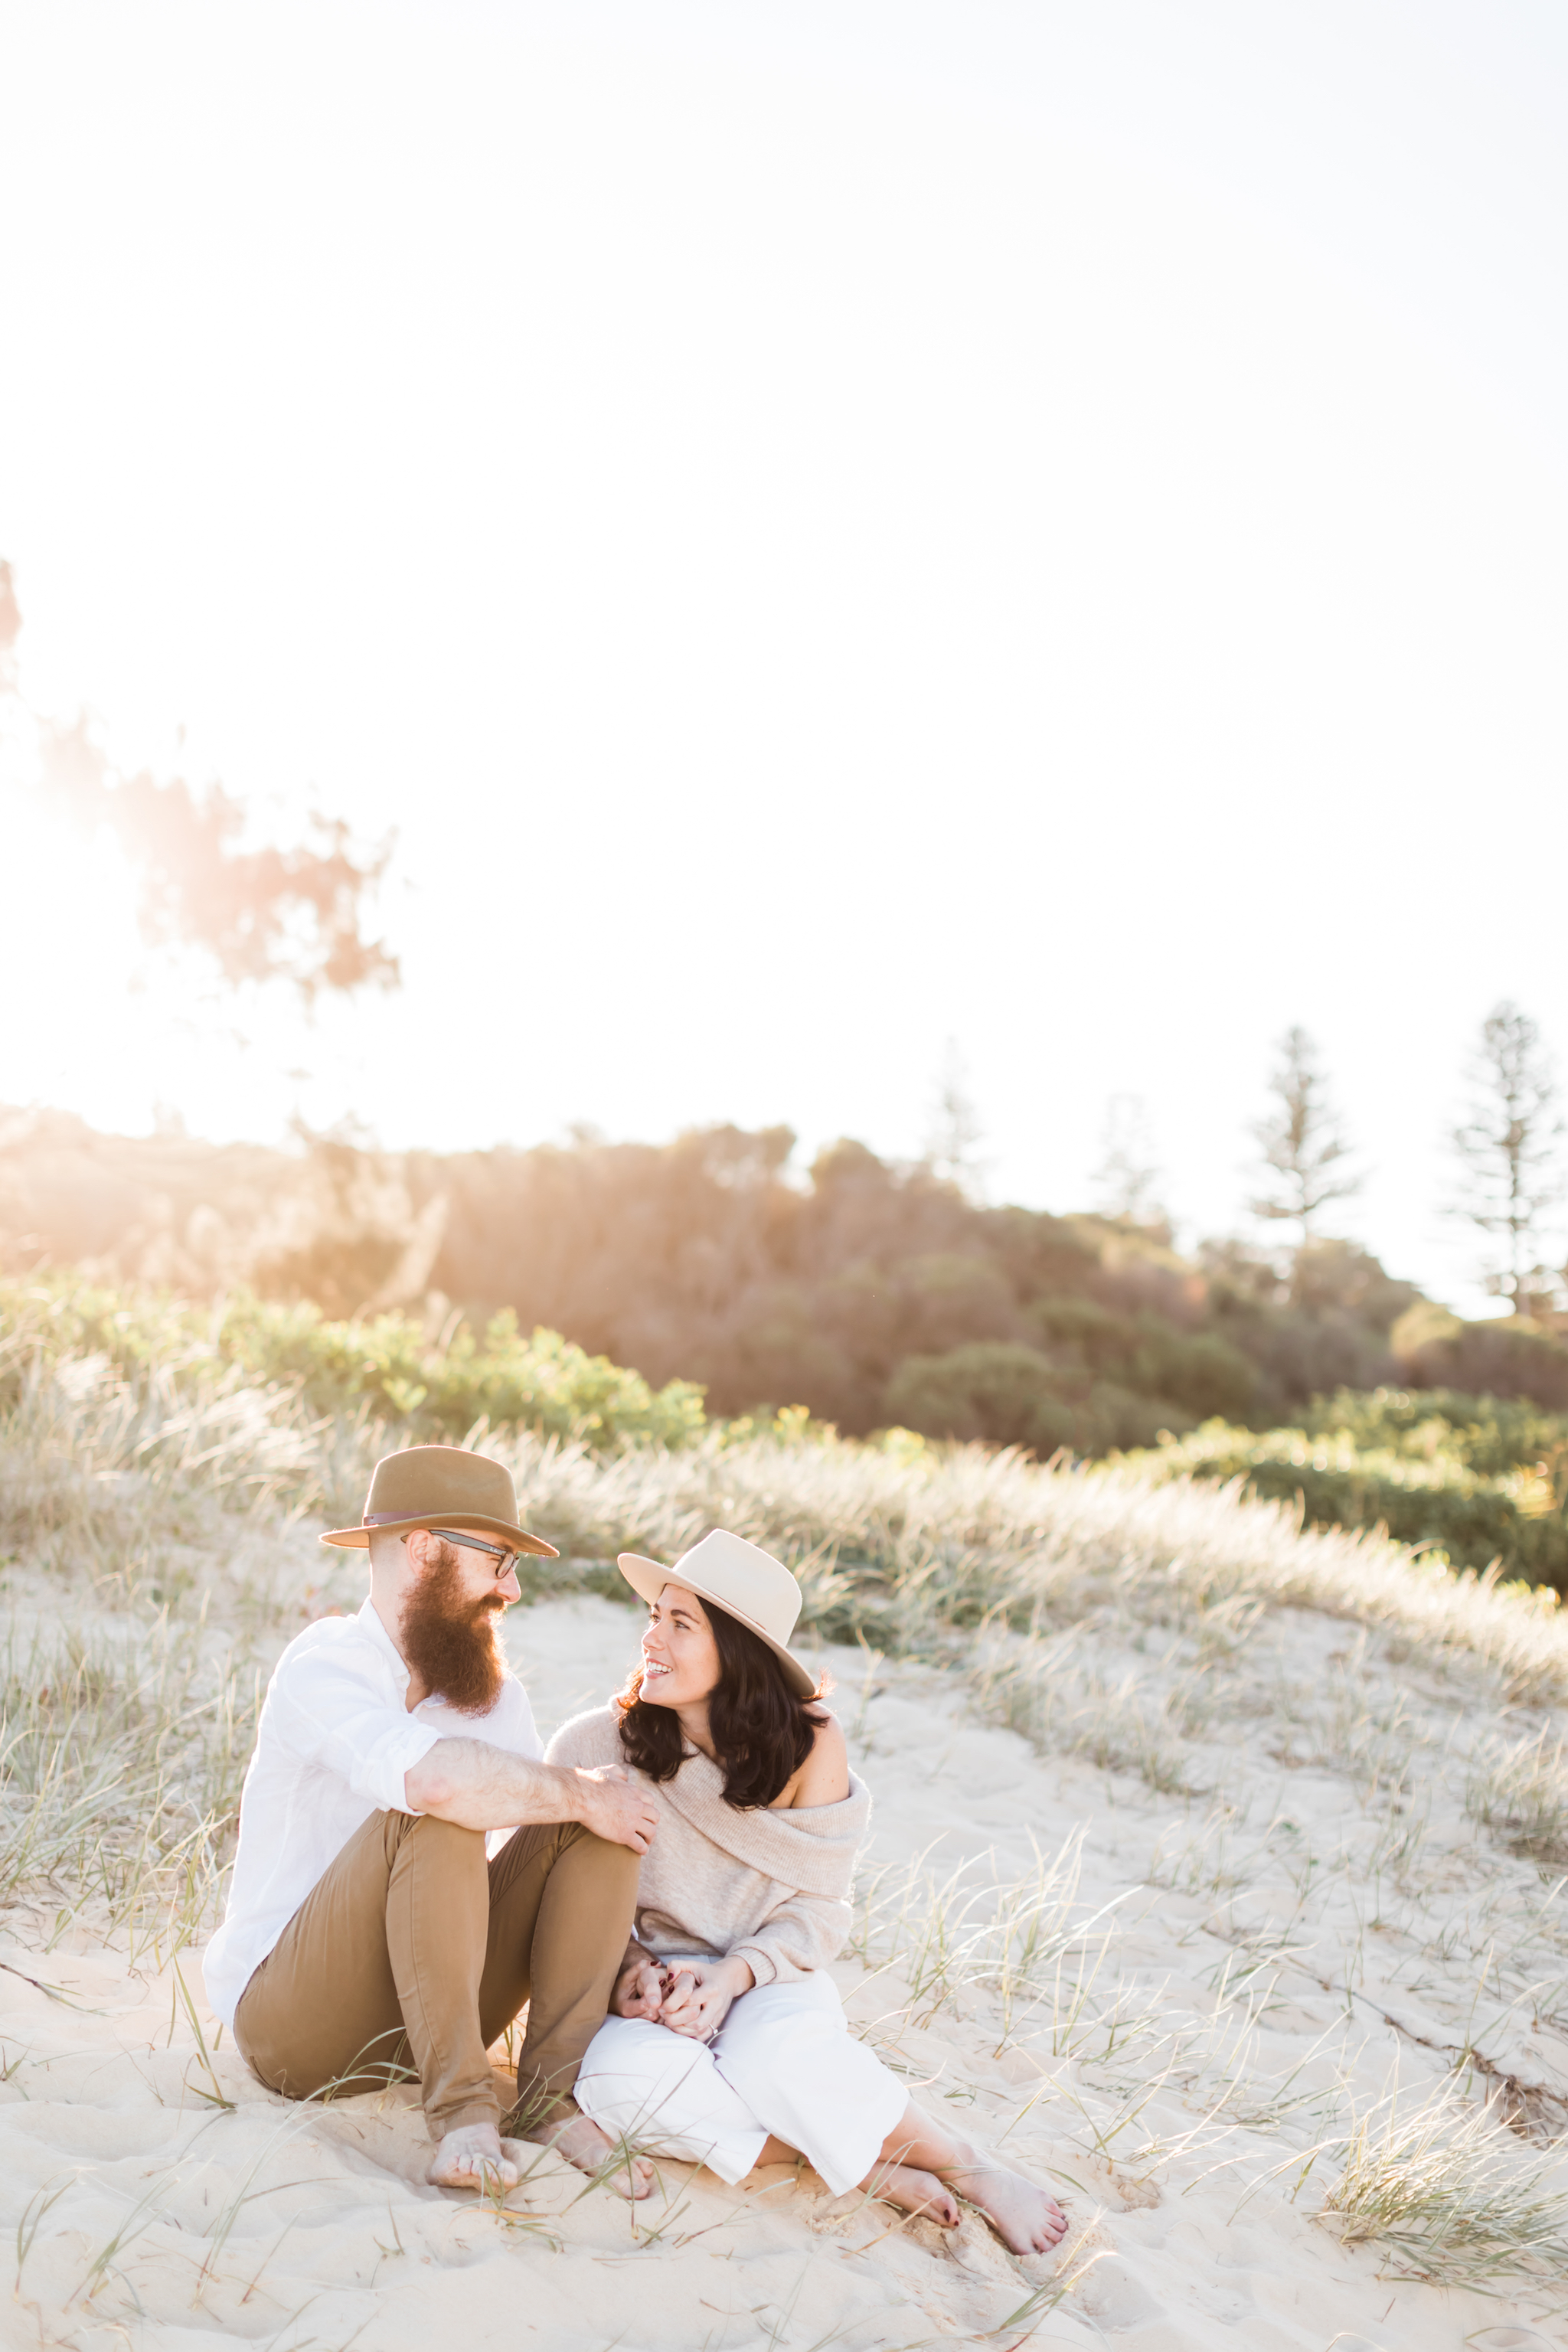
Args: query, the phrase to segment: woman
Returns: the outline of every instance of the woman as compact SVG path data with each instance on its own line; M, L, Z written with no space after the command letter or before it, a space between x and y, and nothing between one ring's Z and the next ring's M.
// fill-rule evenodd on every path
M849 2032L827 1968L847 1935L851 1868L869 1820L869 1794L848 1768L843 1733L788 1643L801 1603L798 1583L782 1564L734 1534L716 1530L669 1569L633 1554L621 1555L620 1570L650 1607L639 1665L612 1706L575 1717L551 1742L549 1761L577 1767L623 1766L646 1784L659 1808L660 1825L640 1868L636 1928L605 2022L587 2050L575 2088L579 2105L602 2129L650 2153L706 2164L732 2185L758 2165L805 2156L836 2194L858 2187L953 2228L960 2219L955 2192L982 2209L1015 2253L1044 2252L1066 2231L1061 2209L1037 2185L987 2159L909 2104L896 2077Z

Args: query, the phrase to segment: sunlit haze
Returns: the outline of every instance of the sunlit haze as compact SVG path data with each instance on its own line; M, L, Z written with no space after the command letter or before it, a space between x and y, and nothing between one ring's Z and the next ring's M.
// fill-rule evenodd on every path
M1084 1206L1109 1095L1144 1096L1182 1237L1238 1227L1273 1039L1293 1021L1315 1034L1371 1179L1342 1221L1397 1269L1473 1307L1472 1244L1439 1214L1464 1053L1494 1002L1517 997L1568 1058L1560 883L1568 840L1564 686L1568 17L1543 4L1248 0L940 0L176 6L0 5L0 553L16 566L26 700L58 718L87 706L116 761L226 781L264 832L292 833L313 803L397 845L377 919L404 963L403 991L322 1011L212 994L142 950L125 871L26 793L26 745L9 747L2 1102L57 1104L134 1132L163 1108L215 1139L353 1118L388 1147L531 1143L579 1123L650 1139L725 1118L915 1153L948 1039L966 1058L993 1198Z

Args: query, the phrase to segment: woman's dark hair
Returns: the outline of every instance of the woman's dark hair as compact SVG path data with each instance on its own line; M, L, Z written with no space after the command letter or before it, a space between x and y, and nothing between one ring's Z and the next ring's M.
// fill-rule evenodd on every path
M811 1753L816 1726L825 1718L812 1708L821 1691L804 1700L790 1689L781 1663L771 1648L720 1605L703 1603L719 1654L720 1679L709 1700L709 1725L718 1760L724 1773L722 1795L737 1810L771 1805ZM675 1710L642 1700L643 1667L638 1664L614 1702L620 1713L619 1737L626 1762L657 1782L674 1778L683 1759L683 1733Z

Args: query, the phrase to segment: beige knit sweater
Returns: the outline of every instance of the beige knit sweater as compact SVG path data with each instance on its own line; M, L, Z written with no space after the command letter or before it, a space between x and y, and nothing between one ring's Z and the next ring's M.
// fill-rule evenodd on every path
M672 1780L656 1784L632 1772L659 1810L659 1828L640 1866L636 1928L638 1940L656 1954L736 1956L748 1961L758 1986L798 1979L834 1959L852 1924L848 1896L856 1855L870 1820L870 1794L852 1772L848 1799L815 1808L737 1810L721 1798L722 1772L711 1759L693 1749ZM616 1708L609 1706L574 1717L556 1733L546 1752L549 1763L586 1768L625 1764Z

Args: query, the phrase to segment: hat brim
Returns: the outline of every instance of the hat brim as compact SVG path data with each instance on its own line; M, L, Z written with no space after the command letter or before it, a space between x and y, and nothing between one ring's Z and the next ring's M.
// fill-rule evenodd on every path
M503 1537L520 1553L549 1558L559 1558L559 1549L514 1525L489 1516L460 1511L418 1514L378 1523L375 1528L361 1525L321 1534L319 1539L322 1544L347 1549L367 1549L373 1534L398 1535L416 1529L449 1528L457 1531Z
M667 1585L672 1582L697 1594L710 1607L721 1609L767 1645L780 1661L793 1694L805 1700L815 1696L817 1684L793 1653L728 1600L710 1591L700 1579L637 1554L620 1554L616 1559L621 1574L639 1595L652 1606Z

